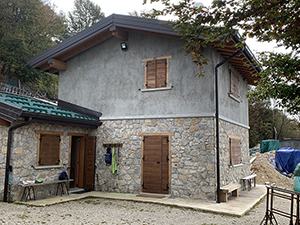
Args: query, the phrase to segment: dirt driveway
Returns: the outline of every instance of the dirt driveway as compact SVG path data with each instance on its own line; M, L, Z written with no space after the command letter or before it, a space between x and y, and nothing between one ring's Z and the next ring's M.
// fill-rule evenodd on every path
M208 213L194 210L149 203L143 203L131 201L112 200L97 198L88 198L86 199L78 200L45 207L36 207L0 202L0 224L52 224L109 224L145 224L143 225L153 224L184 225L182 224L213 225L231 225L229 224L255 225L260 223L264 217L266 200L264 200L243 217L235 217L217 214ZM289 203L285 199L276 201L274 205L285 211L289 211ZM289 219L281 216L275 216L279 224L289 224Z

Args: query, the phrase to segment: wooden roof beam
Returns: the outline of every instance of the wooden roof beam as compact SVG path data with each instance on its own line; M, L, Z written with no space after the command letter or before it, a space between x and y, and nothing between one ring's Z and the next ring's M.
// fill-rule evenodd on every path
M48 60L48 65L49 63L50 68L54 68L58 70L61 70L66 71L67 69L67 63L64 62L53 58Z
M123 41L128 41L128 32L121 29L117 27L114 26L110 28L110 30L113 36Z
M41 71L46 71L50 69L51 68L49 64L47 63L43 63L42 65L38 66Z

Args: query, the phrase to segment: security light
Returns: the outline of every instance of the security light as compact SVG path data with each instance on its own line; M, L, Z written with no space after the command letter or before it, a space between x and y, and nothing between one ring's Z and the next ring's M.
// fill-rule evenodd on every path
M121 45L121 50L126 51L127 50L127 46L126 42L122 42Z

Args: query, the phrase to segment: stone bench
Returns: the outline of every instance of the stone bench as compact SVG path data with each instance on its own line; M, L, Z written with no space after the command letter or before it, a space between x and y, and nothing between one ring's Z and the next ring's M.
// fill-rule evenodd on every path
M220 201L223 202L227 202L228 200L228 194L231 193L232 193L231 195L235 197L239 196L238 195L238 189L242 187L241 186L240 184L228 184L230 185L222 186L220 189Z
M243 190L246 190L246 186L248 186L248 191L250 191L252 186L252 181L253 179L254 188L256 185L256 177L257 175L255 174L251 174L253 175L250 175L241 179L242 183Z
M31 183L25 184L19 184L19 186L24 187L23 193L20 201L25 200L25 202L28 200L35 200L35 192L34 187L38 186L42 186L54 184L57 184L56 196L57 194L58 196L59 190L60 187L60 196L61 194L61 197L64 192L64 186L66 191L66 192L69 196L68 187L69 186L67 186L69 182L73 181L73 179L70 179L66 180L60 180L48 181L40 183L36 183L30 184Z

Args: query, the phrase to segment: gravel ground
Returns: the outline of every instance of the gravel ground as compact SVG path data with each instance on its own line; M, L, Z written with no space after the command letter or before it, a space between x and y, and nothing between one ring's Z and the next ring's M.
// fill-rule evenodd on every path
M129 201L112 200L97 198L89 198L81 200L43 207L35 207L17 204L0 202L0 224L87 224L141 224L145 225L156 224L178 224L182 225L186 224L209 225L225 225L232 224L255 225L260 223L264 217L266 206L266 199L260 203L248 213L242 217L234 217L225 215L215 214L183 208L172 207L156 204L144 203ZM288 201L283 199L275 199L274 206L285 211L289 211L290 207ZM289 224L289 219L275 214L278 224Z

